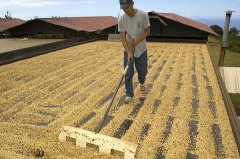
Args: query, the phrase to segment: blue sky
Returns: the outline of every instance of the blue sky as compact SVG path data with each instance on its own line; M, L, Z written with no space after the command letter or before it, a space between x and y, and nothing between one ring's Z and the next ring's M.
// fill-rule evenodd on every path
M68 17L93 16L102 16L108 15L117 17L119 12L121 13L119 7L119 0L0 0L0 17L3 17L8 10L12 15L14 17L26 20L32 19L37 16L39 18L55 16ZM225 15L224 11L230 9L236 11L231 18L240 20L240 0L135 0L135 7L145 11L153 11L170 13L174 13L193 19L224 19Z

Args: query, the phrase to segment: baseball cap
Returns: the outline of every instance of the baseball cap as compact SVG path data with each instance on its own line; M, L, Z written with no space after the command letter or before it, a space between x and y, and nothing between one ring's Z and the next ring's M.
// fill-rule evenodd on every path
M120 4L120 8L123 9L128 8L133 2L133 0L119 0Z

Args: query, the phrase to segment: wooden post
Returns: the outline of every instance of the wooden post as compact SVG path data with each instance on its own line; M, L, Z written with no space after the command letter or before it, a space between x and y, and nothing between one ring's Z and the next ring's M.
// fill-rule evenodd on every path
M219 62L219 66L222 67L224 66L224 64L225 52L226 48L222 46L221 48Z

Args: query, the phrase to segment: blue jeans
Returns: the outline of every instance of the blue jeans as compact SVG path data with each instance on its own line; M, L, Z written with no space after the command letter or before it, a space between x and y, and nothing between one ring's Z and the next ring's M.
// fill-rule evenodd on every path
M148 60L147 55L147 51L143 52L139 58L134 57L134 62L129 63L129 68L125 76L125 81L126 95L130 97L132 97L134 96L133 85L133 81L132 81L134 73L134 63L138 74L138 79L140 84L144 84L146 77L148 70L147 72ZM127 64L128 58L127 52L124 52L124 68L125 68Z

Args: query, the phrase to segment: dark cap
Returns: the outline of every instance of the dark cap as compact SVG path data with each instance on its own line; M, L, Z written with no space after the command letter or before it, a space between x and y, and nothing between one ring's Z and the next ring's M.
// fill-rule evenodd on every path
M119 0L121 10L122 9L128 8L132 3L133 5L133 0Z

